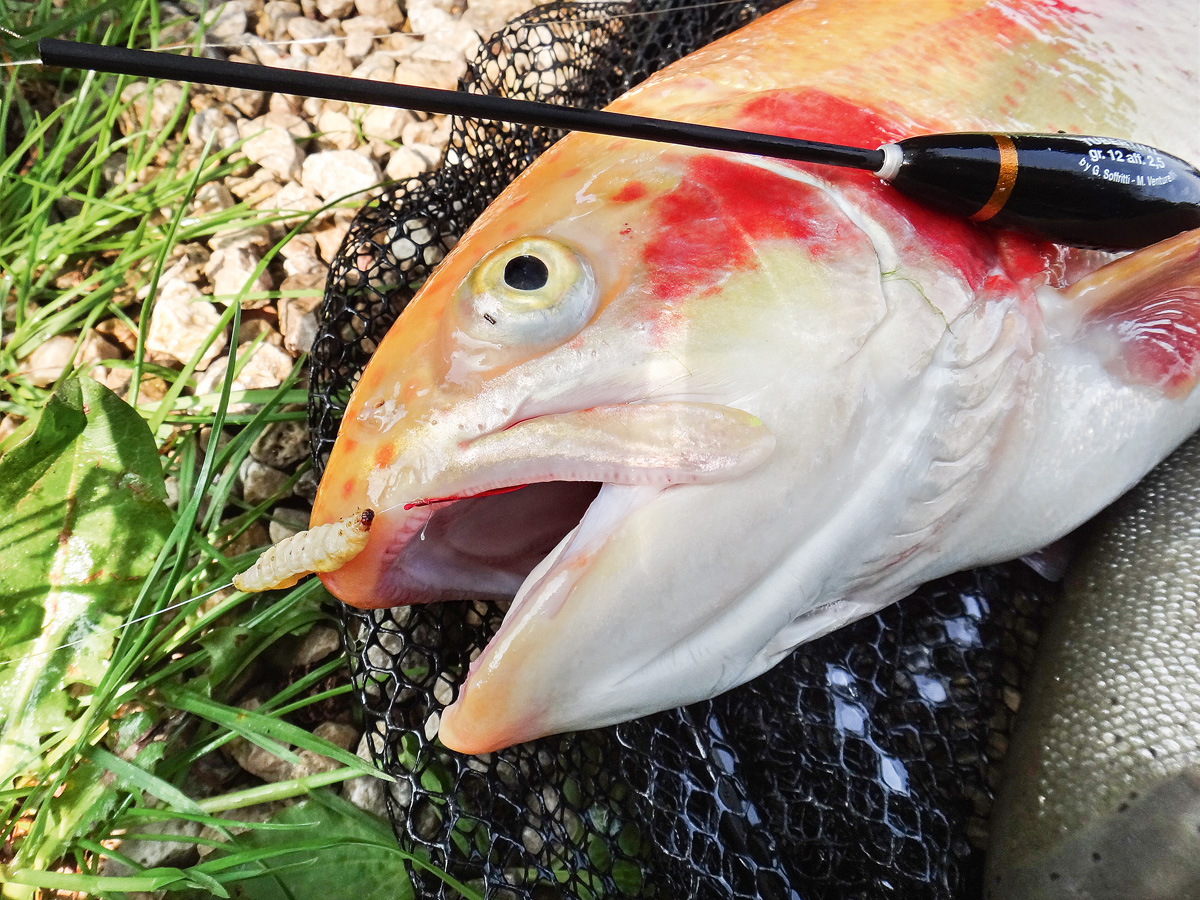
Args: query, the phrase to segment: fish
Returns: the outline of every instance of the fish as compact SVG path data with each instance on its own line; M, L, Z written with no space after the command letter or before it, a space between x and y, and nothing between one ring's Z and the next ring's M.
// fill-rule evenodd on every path
M986 883L989 897L1095 900L1169 900L1200 896L1200 437L1192 437L1091 527L1088 543L1070 571L1065 593L1041 639L1035 671L1022 701L993 818Z
M920 207L865 173L575 133L553 146L497 199L440 264L379 346L351 396L313 507L314 527L370 509L376 513L364 551L321 579L333 595L354 607L371 608L463 598L514 598L503 623L435 724L442 743L475 755L552 733L592 728L713 697L768 670L797 646L882 608L934 577L1031 553L1072 530L1129 488L1200 423L1200 394L1193 391L1200 352L1199 233L1187 233L1119 259L1008 234ZM1160 8L1173 28L1153 31L1133 3L954 0L901 5L852 0L793 3L667 68L612 104L612 110L872 147L924 131L1064 131L1134 138L1186 159L1200 156L1195 106L1197 10L1186 2Z

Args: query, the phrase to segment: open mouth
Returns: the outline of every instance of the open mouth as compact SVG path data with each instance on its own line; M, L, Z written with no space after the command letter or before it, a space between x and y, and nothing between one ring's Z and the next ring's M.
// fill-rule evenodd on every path
M511 599L532 571L580 522L602 486L594 482L546 482L519 486L460 499L442 500L410 505L411 522L394 534L384 552L392 561L376 586L377 593L391 605L458 599Z
M354 607L371 608L455 599L513 597L535 568L553 552L556 560L582 559L598 548L632 510L670 486L726 480L756 466L771 453L775 440L754 416L736 409L704 403L674 402L600 407L532 418L457 446L435 479L443 491L377 508L367 548L339 570L320 576L333 594Z

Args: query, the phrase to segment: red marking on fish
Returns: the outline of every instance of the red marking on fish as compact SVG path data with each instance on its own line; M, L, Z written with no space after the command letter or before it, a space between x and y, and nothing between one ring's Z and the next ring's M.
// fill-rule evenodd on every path
M612 200L619 203L633 202L644 197L647 193L647 189L644 183L637 181L631 181L626 184L617 192L613 195Z
M708 154L690 157L680 184L653 203L656 216L655 232L643 250L652 296L659 301L670 301L712 287L733 271L747 267L754 259L758 243L773 239L803 243L813 255L822 255L825 247L839 239L839 221L831 218L829 203L812 187L726 157Z

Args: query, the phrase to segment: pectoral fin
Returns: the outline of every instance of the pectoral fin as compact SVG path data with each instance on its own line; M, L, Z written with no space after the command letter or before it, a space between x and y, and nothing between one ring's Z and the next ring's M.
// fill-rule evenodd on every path
M1129 383L1159 387L1168 397L1185 397L1200 379L1200 230L1193 229L1105 265L1066 290L1067 299L1086 308L1082 323L1085 339L1096 344L1108 370Z

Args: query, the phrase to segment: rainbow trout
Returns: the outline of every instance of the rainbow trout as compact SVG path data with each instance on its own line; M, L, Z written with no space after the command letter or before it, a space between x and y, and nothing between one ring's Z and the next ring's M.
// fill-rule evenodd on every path
M351 398L313 510L314 526L375 511L365 551L322 579L337 597L359 607L516 595L506 620L439 721L446 746L476 754L558 731L594 727L711 697L768 669L799 644L879 609L928 579L1031 552L1070 531L1126 490L1199 424L1200 235L1191 232L1121 259L1016 237L923 209L864 173L575 133L557 144L501 195L434 273L380 346ZM669 67L611 105L614 110L872 147L920 133L968 130L1080 132L1133 138L1187 159L1200 159L1195 50L1200 14L1194 3L1156 4L1152 16L1134 3L947 0L908 5L842 0L793 4Z

